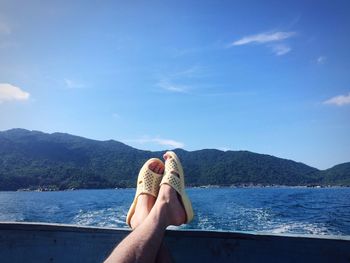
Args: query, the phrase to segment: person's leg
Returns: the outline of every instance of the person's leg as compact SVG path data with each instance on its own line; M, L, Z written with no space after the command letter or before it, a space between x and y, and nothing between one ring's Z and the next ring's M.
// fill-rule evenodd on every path
M131 228L134 229L143 222L146 217L147 217L155 203L156 199L154 196L147 194L142 194L138 196L138 197L134 215L132 217L130 221ZM163 174L164 170L164 167L160 166L158 162L154 161L149 164L149 169L156 173L161 174Z
M145 194L141 194L138 198L134 216L131 219L131 225L132 229L134 229L140 225L146 218L149 214L151 210L154 205L156 199L153 196ZM156 262L166 263L170 263L172 262L170 253L163 241L160 247L156 258Z
M140 225L145 219L149 214L154 205L156 199L154 196L146 194L142 194L138 197L135 212L130 222L131 228L134 229ZM156 257L156 262L166 263L170 263L172 262L170 253L163 241ZM164 167L162 167L156 162L150 164L149 168L154 172L161 174L164 172Z
M184 209L179 199L175 190L171 187L167 185L162 185L160 189L158 197L150 213L143 222L120 243L114 250L110 256L106 259L105 263L121 262L125 263L134 262L155 262L156 257L161 245L166 227L170 225L180 225L186 221L186 215Z

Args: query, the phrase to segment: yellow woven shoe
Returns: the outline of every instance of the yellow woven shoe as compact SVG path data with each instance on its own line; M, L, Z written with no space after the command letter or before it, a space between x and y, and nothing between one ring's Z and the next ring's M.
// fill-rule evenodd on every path
M126 223L131 227L130 223L131 221L132 216L134 215L138 197L141 194L148 194L153 196L157 198L163 174L159 174L152 171L149 167L151 163L156 161L164 167L164 164L160 159L156 158L151 158L143 165L140 171L138 176L135 196L127 215L126 219Z
M185 223L189 223L193 219L194 215L191 202L187 195L185 191L184 172L180 161L176 154L171 151L169 151L164 154L164 156L167 156L165 163L165 169L163 178L160 185L165 184L169 185L177 191L184 207L186 214L186 219Z

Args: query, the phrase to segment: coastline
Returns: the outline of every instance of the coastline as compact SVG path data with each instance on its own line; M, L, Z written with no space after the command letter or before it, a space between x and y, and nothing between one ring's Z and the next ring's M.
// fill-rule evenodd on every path
M232 184L234 185L210 185L188 186L185 188L190 189L208 189L231 188L312 188L316 189L331 188L349 188L349 185L280 185L274 184L270 185L258 184L236 184L238 185ZM91 190L108 190L129 189L136 189L133 187L127 187L105 188L73 188L63 189L43 187L37 188L28 188L13 190L0 190L0 192L64 192L68 191Z

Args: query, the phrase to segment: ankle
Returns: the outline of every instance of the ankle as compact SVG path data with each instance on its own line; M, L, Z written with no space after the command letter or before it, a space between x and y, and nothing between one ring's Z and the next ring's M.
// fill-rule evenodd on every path
M168 226L170 225L168 215L169 215L170 207L170 202L163 200L157 199L157 200L150 214L150 216L155 222L157 224L161 225L164 229Z
M161 195L163 196L158 196L157 201L156 199L155 208L156 206L159 211L164 211L165 213L169 210L171 203L171 199L167 196Z

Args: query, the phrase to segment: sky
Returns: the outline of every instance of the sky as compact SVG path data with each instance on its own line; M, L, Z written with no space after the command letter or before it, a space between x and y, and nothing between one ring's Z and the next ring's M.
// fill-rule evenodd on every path
M158 150L181 148L191 151L208 148L224 150L246 150L298 161L320 169L325 169L350 160L350 1L322 1L295 0L291 1L180 1L38 1L0 0L0 131L21 128L52 133L63 132L99 140L118 140L139 149Z

